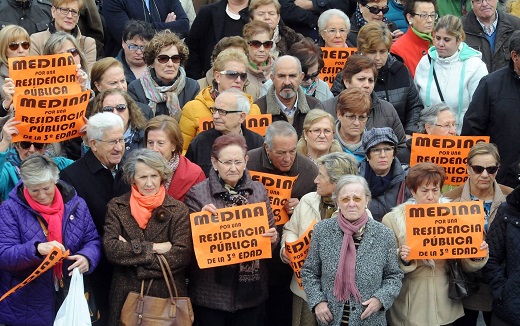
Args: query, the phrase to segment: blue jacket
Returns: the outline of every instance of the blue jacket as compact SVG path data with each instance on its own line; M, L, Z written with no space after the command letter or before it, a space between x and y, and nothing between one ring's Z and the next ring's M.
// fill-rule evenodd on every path
M10 192L9 199L0 206L0 296L29 276L44 259L36 251L37 243L47 242L41 226L35 215L39 214L28 205L23 195L23 185L19 184ZM17 325L36 325L41 326L52 325L55 317L55 292L53 282L52 268L41 275L30 283L0 302L0 324ZM89 260L89 273L95 269L101 256L101 243L85 201L76 195L75 189L60 180L57 186L63 198L64 203L63 226L63 245L70 250L70 255L81 254ZM63 269L63 276L68 278L67 268L74 261L64 260Z

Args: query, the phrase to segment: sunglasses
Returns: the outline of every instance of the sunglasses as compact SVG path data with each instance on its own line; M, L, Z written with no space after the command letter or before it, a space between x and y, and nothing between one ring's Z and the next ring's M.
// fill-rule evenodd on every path
M477 165L471 165L469 166L473 169L474 173L479 174L483 173L484 170L486 170L488 174L495 174L499 168L499 166L493 166L485 167Z
M314 80L315 79L319 76L319 71L313 74L305 74L303 81L306 81L310 79Z
M114 110L114 109L118 111L116 112L123 112L126 110L127 106L126 104L119 104L114 107L112 106L106 106L101 109L101 112L113 112Z
M225 71L219 71L220 74L225 75L230 79L233 80L237 80L239 76L242 81L246 81L247 79L247 74L246 72L242 73L237 71L231 70L227 70Z
M365 6L369 11L370 13L375 14L379 14L379 12L383 12L381 13L385 14L389 12L389 7L387 6L380 8L376 6L371 6L365 5Z
M250 45L250 46L256 49L259 49L262 45L264 48L265 49L269 49L273 47L273 41L271 40L263 42L256 40L252 40L247 43Z
M31 142L26 141L22 141L18 143L20 147L21 148L25 150L25 149L29 149L32 144L36 150L41 150L44 148L45 144L41 143Z
M179 62L183 59L183 55L179 54L177 54L175 55L170 56L166 55L158 55L157 57L157 61L162 64L165 64L171 59L173 63L181 63Z
M21 41L23 42L13 42L8 45L8 46L11 51L15 51L19 48L20 44L24 50L25 50L29 49L30 45L30 42L26 41Z
M79 54L79 53L78 49L74 48L70 48L72 49L65 50L69 53L74 57L78 56Z

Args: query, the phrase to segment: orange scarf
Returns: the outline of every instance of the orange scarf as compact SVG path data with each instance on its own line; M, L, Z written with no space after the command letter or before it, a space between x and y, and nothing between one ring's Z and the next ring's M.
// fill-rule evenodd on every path
M163 203L166 195L165 187L161 186L159 190L155 195L147 196L142 195L137 189L135 185L131 189L130 204L131 214L134 218L138 224L140 228L145 229L152 215L152 211Z

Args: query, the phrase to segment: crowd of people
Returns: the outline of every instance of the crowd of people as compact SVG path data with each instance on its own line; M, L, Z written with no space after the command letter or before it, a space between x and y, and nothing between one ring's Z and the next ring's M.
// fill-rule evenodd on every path
M0 296L26 279L52 250L70 251L69 257L0 302L0 326L52 325L75 268L81 272L95 302L94 325L119 325L127 294L141 291L147 281L147 295L168 298L170 293L163 277L162 258L171 270L178 295L191 298L196 326L315 326L319 325L476 326L480 314L487 326L520 325L520 266L519 234L520 210L520 112L520 18L506 11L501 0L442 1L430 0L222 0L201 6L191 0L144 1L128 0L7 0L0 5ZM8 59L69 53L76 66L76 80L81 91L90 91L85 124L76 138L60 142L12 141L20 132L14 100L17 84L10 74ZM440 259L410 259L406 212L410 206L469 201L481 201L484 213L482 243L477 244L480 258ZM204 268L197 262L189 214L204 211L216 216L222 208L265 203L265 230L260 236L270 243L272 258L247 260L236 264ZM427 161L410 165L413 133L437 136L489 136L489 142L477 142L465 158L467 178L459 187L447 187L445 168ZM321 48L357 48L330 85L319 77L325 64ZM449 297L450 266L456 262L478 285L478 290L459 300ZM293 271L289 244L307 236L312 239L300 270ZM273 200L275 193L259 174L292 181L288 194ZM261 115L270 115L271 121L264 130L252 129L247 121Z

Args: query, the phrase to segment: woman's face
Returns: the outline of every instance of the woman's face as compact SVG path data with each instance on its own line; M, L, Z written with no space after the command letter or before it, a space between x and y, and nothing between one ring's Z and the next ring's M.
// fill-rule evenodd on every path
M435 32L434 39L434 45L439 55L439 57L444 58L450 57L456 53L461 41L458 41L455 36L452 35L447 32L446 29L440 29Z
M158 78L166 84L169 84L177 77L180 65L180 58L179 53L177 46L173 45L162 49L156 57L152 66L154 69ZM163 63L159 62L159 60L166 61ZM173 60L169 57L175 56Z
M51 14L55 21L55 27L57 31L71 32L76 26L78 22L79 18L79 5L78 1L63 2L60 7L51 7Z
M373 60L376 64L377 69L379 70L385 65L388 58L388 49L384 43L380 43L376 48L370 50L363 53L365 56Z
M81 64L81 59L79 53L79 51L71 41L67 40L62 44L62 46L58 48L55 54L71 53L73 57L75 64Z
M148 131L147 138L147 148L155 151L160 153L167 161L170 161L176 148L172 141L164 131L159 129L158 129Z
M407 19L410 25L414 27L418 31L422 33L429 34L432 32L434 26L435 20L434 18L436 14L434 4L430 2L417 1L415 4L415 15L407 14ZM430 15L426 19L422 19L420 15Z
M378 21L382 21L384 17L383 11L388 12L387 0L382 0L380 1L374 1L368 2L366 6L364 6L358 3L361 13L363 17L367 22Z
M306 75L304 76L302 81L301 84L302 87L309 87L311 84L319 79L319 65L317 62L316 64L308 68Z
M9 44L8 45L6 51L6 57L9 58L24 57L29 55L30 43L30 41L24 38L19 38Z
M125 130L128 128L129 124L130 116L129 111L128 104L122 95L118 94L110 94L105 97L102 104L103 112L111 112L107 110L111 107L113 113L117 114L123 119ZM121 109L117 110L117 106L122 104L127 107L121 111Z
M332 144L334 132L334 127L331 123L329 119L325 117L317 121L310 126L305 132L305 137L307 144L308 148L313 150L317 152L328 152Z
M467 167L467 171L469 176L469 182L472 189L477 189L481 191L485 191L492 188L495 180L498 169L493 173L489 173L485 168L489 168L493 171L495 167L498 167L498 163L492 155L488 154L480 154L482 155L477 155L472 158L471 163L468 163Z
M54 199L55 191L56 187L53 181L48 182L36 185L26 186L25 187L33 200L42 205L49 206L51 205Z
M214 71L214 76L218 86L218 91L221 92L233 88L242 91L244 88L246 80L241 78L237 75L227 74L223 74L219 71ZM234 61L230 61L225 63L223 71L228 72L237 72L241 74L247 73L246 66L241 62Z
M237 183L242 177L247 164L248 156L244 153L243 149L236 145L229 145L229 146L222 148L218 154L218 160L213 157L211 159L213 167L218 173L225 183L233 187L235 187Z
M454 114L450 110L446 110L439 113L435 125L425 124L425 129L426 133L431 135L450 136L456 136L457 132L457 126Z
M109 89L118 89L122 91L127 92L127 84L125 76L123 69L117 66L112 66L104 72L99 81L95 81L94 83L99 92Z
M261 5L256 8L258 9L255 9L253 14L252 19L256 21L263 21L265 22L274 30L278 24L280 20L280 15L273 4L268 4L266 5Z
M141 162L137 162L135 166L135 174L133 179L133 183L136 187L140 194L144 196L152 196L156 194L160 190L161 184L161 177L159 172L146 164Z
M361 114L361 115L348 111L342 114L337 110L337 117L340 122L340 134L341 134L351 139L360 139L361 136L365 129L366 123L368 119L368 113Z
M373 69L368 68L364 70L354 75L353 75L350 81L344 81L346 88L353 87L357 87L363 89L367 94L371 94L374 88L375 84L375 78Z
M21 162L29 156L36 153L39 154L44 155L46 150L46 148L45 144L39 143L34 143L26 141L21 141L23 142L19 142L15 143L15 147L19 155Z
M269 55L271 47L266 48L263 44L259 47L256 47L251 44L248 44L248 56L251 61L257 65L261 65L269 59ZM270 35L264 32L265 33L260 33L255 35L249 40L246 41L250 42L257 41L263 43L271 40Z
M331 183L330 180L328 173L324 166L320 164L318 167L319 172L315 179L314 180L315 185L316 183L317 191L316 189L317 194L323 197L327 197L332 195L333 192L336 185L336 183Z
M366 195L364 187L358 183L346 184L339 192L337 199L337 204L338 208L341 212L344 218L351 222L358 220L365 212L365 210L368 204L368 198Z
M417 189L416 191L411 190L412 195L415 200L417 204L427 204L438 203L441 195L441 189L438 182L437 184L432 182L428 184L425 180Z
M325 43L325 47L345 47L346 39L349 31L346 24L345 20L343 18L336 16L332 16L327 22L324 30L320 31L322 37Z
M368 163L375 173L379 176L386 176L389 172L392 166L393 161L394 157L394 148L392 145L385 143L381 143L371 148L367 156Z

